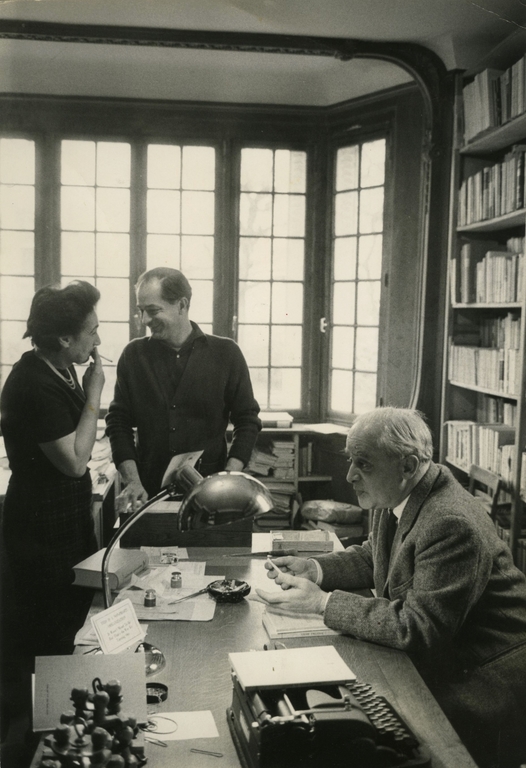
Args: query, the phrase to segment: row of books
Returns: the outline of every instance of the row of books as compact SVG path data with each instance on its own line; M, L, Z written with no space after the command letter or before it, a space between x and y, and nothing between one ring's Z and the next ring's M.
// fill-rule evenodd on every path
M497 424L479 424L473 421L465 420L454 420L445 423L446 432L447 460L468 473L472 464L501 476L507 484L511 479L513 466L513 457L515 430L507 425Z
M504 124L525 111L526 107L526 54L506 70L488 68L475 76L474 80L463 88L464 118L464 140L469 141L480 133Z
M520 346L521 320L520 315L515 312L509 312L503 317L492 318L486 317L481 319L479 328L480 336L480 346L487 347L518 350Z
M449 381L467 386L477 387L501 393L505 396L515 397L520 388L520 350L514 349L497 349L467 346L457 346L453 343L450 348L449 363Z
M464 226L477 222L498 217L524 208L526 196L525 187L525 145L515 145L505 156L503 161L490 165L486 165L477 172L463 180L458 197L458 226Z
M298 458L298 472L299 476L303 477L312 475L313 465L313 445L312 441L308 441L308 442L300 446Z
M505 246L495 241L469 240L462 241L459 255L453 258L451 272L451 295L454 303L483 303L518 302L522 300L524 277L524 238L509 238Z
M481 262L476 264L475 301L481 303L495 303L518 302L522 301L523 293L524 254L498 253L490 251Z
M500 397L496 397L477 392L476 413L476 421L479 423L487 423L504 424L513 427L516 425L517 413L517 407L516 403L507 401Z

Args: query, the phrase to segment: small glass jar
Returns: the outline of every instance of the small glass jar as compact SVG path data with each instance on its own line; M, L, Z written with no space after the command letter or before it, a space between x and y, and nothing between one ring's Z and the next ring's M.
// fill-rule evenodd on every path
M177 589L182 587L182 575L180 571L172 571L171 576L170 585L172 589Z
M156 593L154 589L147 589L145 593L144 602L144 607L156 607Z

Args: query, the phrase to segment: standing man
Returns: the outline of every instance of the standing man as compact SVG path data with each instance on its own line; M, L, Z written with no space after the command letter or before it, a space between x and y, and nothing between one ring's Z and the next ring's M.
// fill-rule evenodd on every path
M349 432L347 444L350 466L347 479L353 486L362 509L375 509L371 533L363 545L350 547L342 552L309 559L278 557L276 563L285 573L279 574L268 564L270 578L275 578L285 592L256 591L268 604L288 611L320 613L328 627L361 639L407 651L480 768L517 768L526 758L526 579L514 564L509 549L497 535L493 522L476 500L455 479L446 467L432 463L432 441L429 429L416 410L380 408L358 417ZM350 593L352 589L375 588L374 599Z
M173 455L203 449L199 470L204 476L223 470L241 470L248 462L260 428L259 406L254 397L248 369L241 350L232 339L205 334L188 318L192 291L187 279L178 269L156 268L141 274L136 286L137 304L142 321L151 330L151 336L133 340L125 347L118 363L115 393L106 418L114 462L121 474L125 485L120 502L125 507L130 503L134 509L160 490L163 475ZM229 419L234 427L231 447L227 458L226 431ZM136 443L133 432L135 427L138 433Z

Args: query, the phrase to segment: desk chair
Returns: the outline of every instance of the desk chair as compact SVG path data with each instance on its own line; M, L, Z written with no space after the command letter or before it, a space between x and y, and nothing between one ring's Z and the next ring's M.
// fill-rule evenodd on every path
M497 521L497 513L499 509L507 505L499 504L499 495L502 485L502 481L500 477L494 473L484 469L476 465L471 465L469 476L469 482L468 489L471 494L479 499L493 521Z

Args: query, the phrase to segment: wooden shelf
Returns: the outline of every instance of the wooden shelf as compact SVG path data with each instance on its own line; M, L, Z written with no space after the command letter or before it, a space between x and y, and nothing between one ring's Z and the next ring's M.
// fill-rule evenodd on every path
M497 231L525 225L526 211L524 208L504 215L497 218L479 221L470 224L457 227L457 232L461 234L464 233L471 233Z
M496 128L490 129L474 138L460 149L461 154L491 154L523 140L526 133L526 112L509 121L503 125Z
M521 309L522 305L520 302L500 303L482 303L473 302L471 303L452 303L451 308L464 310L469 309L474 309L485 310L489 309L504 310Z
M332 476L323 475L311 475L307 476L302 476L298 477L298 482L329 482L332 480Z
M453 386L493 396L501 397L501 398L513 400L517 400L517 395L505 393L501 391L488 389L475 385L466 384L461 382L450 380L449 383L452 387Z

